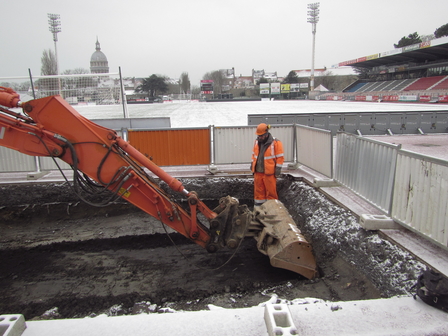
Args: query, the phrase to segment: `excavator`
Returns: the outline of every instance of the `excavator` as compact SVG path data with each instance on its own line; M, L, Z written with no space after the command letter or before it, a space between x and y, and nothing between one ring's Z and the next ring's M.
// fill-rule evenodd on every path
M217 207L212 210L207 207L195 191L187 191L181 182L167 173L118 135L116 131L98 125L81 115L59 95L52 96L21 102L19 94L10 88L0 87L0 145L28 155L58 158L70 165L73 170L73 187L77 195L87 203L98 206L104 206L121 197L213 254L224 247L236 251L245 237L255 237L258 250L269 257L272 266L289 270L310 279L318 276L317 268L311 245L307 241L283 204L278 200L270 200L250 211L247 205L241 205L238 199L227 195L220 199ZM150 171L173 190L183 195L187 201L185 208L176 203L148 172ZM100 202L92 203L85 195L91 194L105 198ZM12 108L21 108L20 112L9 110ZM203 216L208 223L201 223Z

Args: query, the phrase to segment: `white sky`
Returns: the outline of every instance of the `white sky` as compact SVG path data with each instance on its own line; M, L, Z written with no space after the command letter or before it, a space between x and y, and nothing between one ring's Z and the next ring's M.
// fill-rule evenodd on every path
M2 23L0 65L0 77L27 76L30 68L33 75L40 75L41 57L45 49L54 49L54 43L49 29L47 13L60 14L62 32L58 34L57 45L60 71L78 68L89 69L91 56L94 51L97 36L109 63L110 72L117 72L120 65L123 76L147 77L156 74L179 78L182 72L188 72L192 85L197 85L206 72L234 67L236 75L251 75L252 69L270 72L277 71L279 76L286 76L289 70L311 69L312 39L311 24L307 22L307 5L314 1L294 0L273 1L269 0L171 0L167 1L145 0L108 1L86 0L69 1L55 0L16 0L6 2L2 8ZM329 67L340 62L393 49L393 44L413 32L423 35L431 34L438 28L447 23L448 0L374 0L320 0L320 19L317 25L315 68Z

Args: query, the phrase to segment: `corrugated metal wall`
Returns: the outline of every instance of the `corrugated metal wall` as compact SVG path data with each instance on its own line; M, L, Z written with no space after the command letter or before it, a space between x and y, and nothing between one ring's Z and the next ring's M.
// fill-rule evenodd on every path
M36 166L34 157L30 156L8 148L0 146L0 172L32 172L36 171Z
M39 160L41 166L41 170L47 171L50 170L54 170L58 169L57 166L54 161L53 158L49 157L40 157ZM71 169L70 165L63 161L58 158L55 158L56 161L61 169L66 170Z
M391 206L391 200L397 153L400 146L385 143L360 137L347 133L342 132L337 134L336 142L335 179L339 182L365 198L379 208L388 213Z
M296 138L297 154L297 160L299 163L311 168L331 178L333 174L332 164L333 158L333 138L330 131L297 125L296 128L297 140Z
M448 246L448 162L410 152L409 151L401 150L398 155L393 199L392 218L429 237L444 246Z
M256 127L252 126L242 126L240 127L214 127L214 134L213 132L214 142L215 164L223 164L250 163L251 161L253 147L256 137ZM270 133L281 141L284 147L285 161L293 161L293 129L291 125L289 126L272 126Z
M158 130L129 130L128 135L128 139L132 146L153 160L153 162L159 166L194 165L210 163L210 131L208 127L203 129L180 129Z

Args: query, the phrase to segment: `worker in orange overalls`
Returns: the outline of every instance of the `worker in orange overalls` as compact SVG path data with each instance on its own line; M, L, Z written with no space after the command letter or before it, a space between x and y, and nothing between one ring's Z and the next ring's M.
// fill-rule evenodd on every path
M254 174L254 205L258 206L270 199L278 199L276 183L277 181L277 177L280 175L282 166L284 162L284 154L282 142L275 138L269 133L270 125L262 123L257 126L256 132L257 138L255 142L252 154L252 160L251 169Z

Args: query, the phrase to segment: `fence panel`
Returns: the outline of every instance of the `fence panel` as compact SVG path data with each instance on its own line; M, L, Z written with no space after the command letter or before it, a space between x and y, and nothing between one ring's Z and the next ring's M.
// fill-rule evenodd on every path
M397 152L401 145L393 145L341 132L337 134L337 144L335 166L335 179L339 182L355 192L386 213L390 212L393 184L396 162Z
M438 159L403 150L399 150L397 161L397 170L395 180L392 208L392 218L403 224L428 237L440 244L446 247L448 246L448 161Z
M296 125L296 132L297 136L296 140L297 154L297 161L301 164L305 165L326 176L332 178L333 174L332 166L333 156L333 139L330 131L309 127L298 125Z
M158 130L128 130L128 137L131 145L154 161L157 165L162 166L191 165L206 164L210 164L210 132L209 128L199 129L180 129Z
M54 170L58 170L58 167L54 161L53 158L49 157L39 157L40 166L41 170L46 171ZM64 170L68 170L72 169L70 165L63 161L58 158L54 158L58 164L60 169Z
M239 163L250 163L251 161L253 145L256 138L255 132L257 127L251 126L242 126L240 127L214 127L214 142L215 164L226 164L230 163L234 164ZM284 126L272 126L270 132L275 137L282 141L285 155L285 161L293 161L293 128L290 124Z
M0 172L32 172L36 171L36 166L34 157L19 152L5 147L0 147Z

